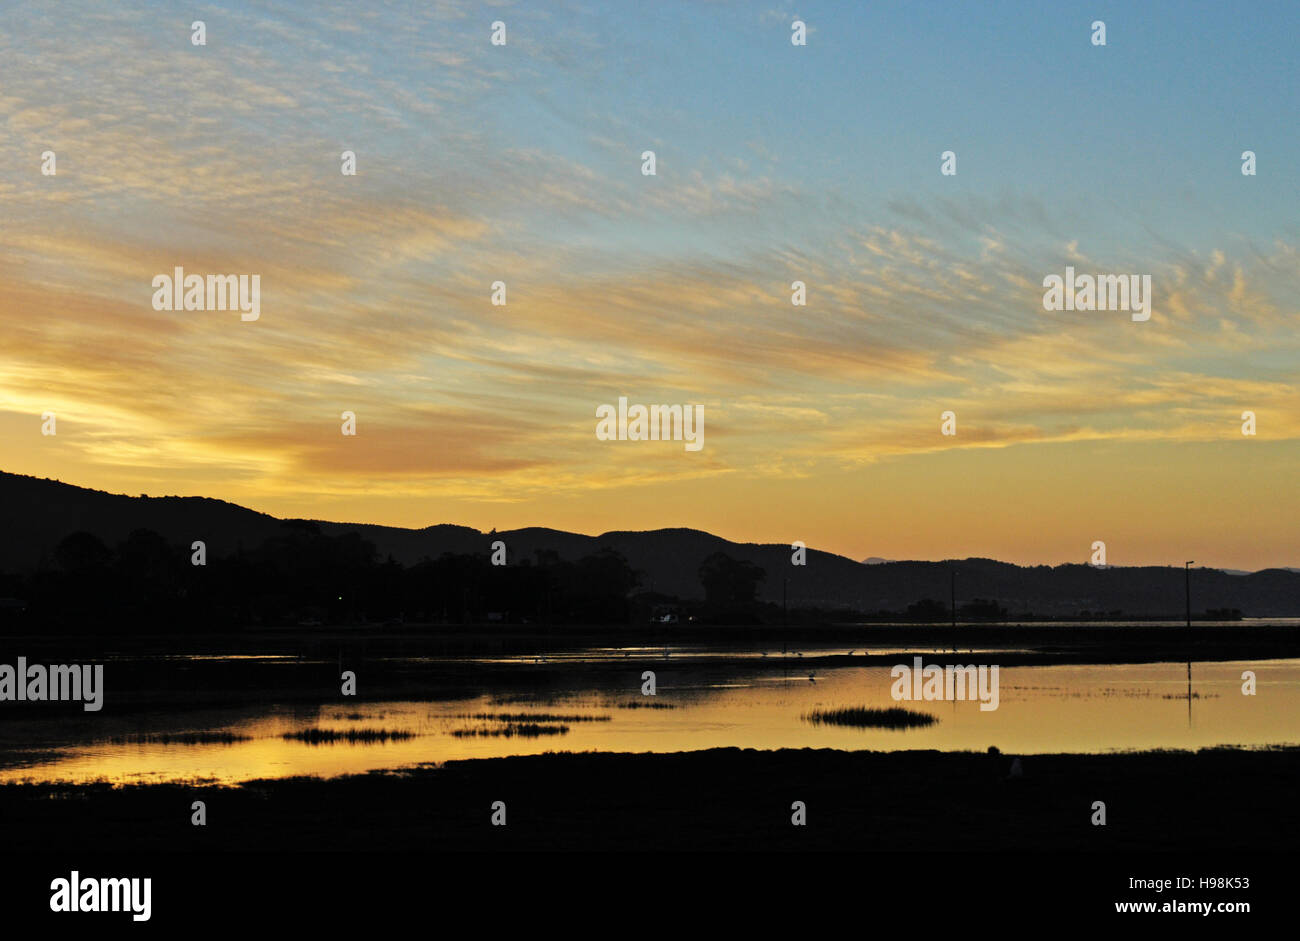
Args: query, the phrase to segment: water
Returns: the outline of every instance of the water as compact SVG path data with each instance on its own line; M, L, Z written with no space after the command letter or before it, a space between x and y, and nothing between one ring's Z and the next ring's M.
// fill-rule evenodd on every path
M1300 660L1192 663L1192 698L1188 698L1187 663L1019 666L1000 669L999 709L981 712L978 701L897 703L891 697L888 665L818 667L816 659L785 658L786 668L753 670L753 653L733 654L731 667L718 667L719 654L709 651L710 667L692 664L703 649L673 653L667 660L631 662L627 671L603 669L581 674L576 687L542 692L524 683L448 701L357 702L348 698L323 706L260 704L222 710L135 712L115 718L109 711L93 716L8 719L0 728L1 781L210 781L226 783L301 775L332 776L464 759L563 751L669 752L727 746L764 749L787 748L986 750L991 745L1011 754L1191 748L1219 745L1263 746L1300 743ZM908 708L935 716L940 721L926 728L902 730L848 728L810 723L810 711L856 706ZM408 733L411 738L386 742L309 744L282 736L307 729L379 729ZM568 733L533 738L452 734L458 731L504 729L509 721L466 718L476 714L528 714L538 724L568 726ZM198 744L148 741L151 736L215 732L239 739ZM657 672L658 696L641 696L638 677L644 668ZM622 658L622 648L589 651L567 662ZM1257 696L1243 696L1241 674L1248 669L1257 675ZM521 676L539 668L532 658L511 658ZM997 662L995 657L963 656L963 662ZM566 659L551 657L548 670L562 669ZM625 708L651 703L672 708Z

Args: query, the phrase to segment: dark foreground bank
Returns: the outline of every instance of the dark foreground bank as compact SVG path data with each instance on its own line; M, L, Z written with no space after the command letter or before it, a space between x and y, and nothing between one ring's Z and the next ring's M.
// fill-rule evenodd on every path
M1075 853L1152 852L1269 852L1293 849L1300 832L1300 748L1260 751L1226 749L1105 755L1040 755L1021 758L1022 776L1011 777L1012 756L974 753L714 750L672 754L563 754L449 762L443 767L331 779L282 779L225 787L173 785L111 786L11 785L0 787L0 824L7 854L136 851L167 853L341 851L495 852L526 851L819 851L916 852L1059 851ZM193 826L194 801L205 804L206 826ZM805 808L806 826L792 824L796 801Z

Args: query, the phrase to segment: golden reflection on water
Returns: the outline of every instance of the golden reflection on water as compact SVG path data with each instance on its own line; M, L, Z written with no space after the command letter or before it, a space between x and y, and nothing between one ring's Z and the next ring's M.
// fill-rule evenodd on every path
M1300 743L1300 660L1193 664L1190 720L1185 663L1082 666L1026 666L1000 669L1000 708L981 712L978 701L895 703L887 665L818 670L815 660L782 671L707 682L698 675L675 672L670 662L657 667L658 696L640 696L640 664L630 664L628 690L586 690L539 701L516 694L502 701L489 695L448 702L350 702L320 707L288 707L224 715L215 725L203 723L203 716L153 717L149 732L221 731L249 740L193 745L119 741L142 723L120 720L110 734L120 739L61 747L52 759L0 770L0 781L39 780L134 782L202 779L222 783L299 775L330 776L461 759L567 751L669 752L731 746L762 749L788 748L985 750L992 745L1009 754L1191 748L1223 744L1251 746ZM938 724L910 730L859 729L809 723L804 716L815 709L903 706L937 716ZM538 723L568 725L568 733L538 738L452 735L455 730L504 728L508 723L461 717L475 713L607 716L609 720L580 722L537 718ZM285 733L308 729L379 729L411 733L411 738L386 742L309 744L282 738ZM1258 695L1243 696L1241 673L1249 668L1258 676ZM619 708L651 702L676 708ZM21 733L39 739L35 730L38 720Z

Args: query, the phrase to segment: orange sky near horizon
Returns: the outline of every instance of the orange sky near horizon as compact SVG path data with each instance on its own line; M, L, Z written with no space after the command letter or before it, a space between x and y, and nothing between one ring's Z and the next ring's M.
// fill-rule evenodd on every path
M190 490L165 476L112 468L100 475L70 464L62 474L55 444L45 446L39 460L20 460L5 469L115 492L210 496L274 515L419 528L439 523L466 525L486 531L541 526L594 535L611 530L640 530L682 526L704 530L737 542L787 543L802 539L808 546L854 558L927 559L986 557L1025 565L1089 561L1093 540L1106 542L1108 562L1117 565L1180 565L1186 557L1208 566L1253 570L1296 565L1297 516L1294 490L1279 485L1295 462L1293 445L1232 439L1220 444L1166 445L1100 442L970 449L891 458L853 468L789 478L753 475L737 469L707 476L558 491L542 487L515 500L362 492L331 495L268 493L256 486L209 477ZM1169 486L1166 450L1180 450L1178 487ZM1177 520L1178 540L1171 540L1169 520ZM620 442L610 447L637 448L640 443Z
M793 49L783 17L687 4L675 19L612 9L569 20L543 8L510 8L512 44L492 47L480 10L449 0L399 11L214 5L208 46L191 46L186 29L129 3L69 17L55 29L38 13L15 15L0 44L8 71L0 108L0 469L114 492L211 496L279 516L418 527L451 522L485 530L540 526L583 532L687 526L739 541L794 542L856 558L925 559L984 556L1022 564L1084 562L1099 539L1113 565L1197 563L1239 569L1300 565L1300 232L1295 227L1292 128L1259 116L1286 110L1289 91L1225 66L1206 93L1235 101L1231 126L1195 129L1170 107L1201 107L1176 81L1130 86L1130 56L1200 82L1204 66L1173 43L1116 43L1100 69L1087 38L1042 60L1032 16L1019 55L994 61L965 35L890 34L920 64L903 84L860 69L876 9L827 10L807 48ZM1153 315L1045 310L1042 279L1065 270L1151 274ZM263 295L256 322L229 310L154 310L152 280L179 265L192 273L258 274ZM633 403L702 406L705 443L597 440L596 409L623 396ZM1044 137L1033 101L1075 88L1082 74L1100 119L1091 136ZM1132 116L1174 114L1139 154L1112 147ZM1262 55L1258 38L1221 23L1213 33L1234 54ZM1270 157L1255 178L1240 173L1241 137ZM942 177L938 158L950 137L961 155L958 175ZM1019 103L1014 109L980 96L987 76ZM842 102L879 102L862 120L843 121ZM340 172L343 149L357 153L357 176ZM642 174L642 151L658 152L657 175ZM57 175L40 172L46 149L58 153ZM357 435L341 434L342 413L356 413ZM956 435L940 434L943 412L956 413ZM794 281L806 284L806 306L791 303Z

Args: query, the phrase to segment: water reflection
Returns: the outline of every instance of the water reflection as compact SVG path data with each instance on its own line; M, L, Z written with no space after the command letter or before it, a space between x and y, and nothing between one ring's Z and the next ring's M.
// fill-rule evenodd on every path
M888 667L852 665L765 671L693 669L687 657L680 667L658 670L658 696L644 697L622 672L594 672L581 678L590 687L549 692L509 688L447 701L344 702L328 705L259 705L246 708L74 719L16 719L5 722L0 734L5 763L0 780L137 781L200 780L232 783L256 778L354 773L462 759L561 751L680 751L715 747L985 750L991 745L1011 754L1201 747L1222 744L1256 746L1300 743L1300 660L1195 663L1194 678L1186 663L1025 666L1002 668L999 709L983 712L975 701L894 703ZM855 707L886 708L900 705L936 716L938 723L920 729L866 729L814 724L805 718L812 711ZM1257 675L1257 696L1242 695L1242 672L1249 669Z

